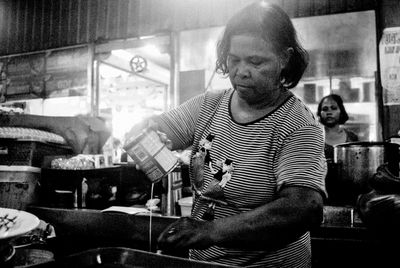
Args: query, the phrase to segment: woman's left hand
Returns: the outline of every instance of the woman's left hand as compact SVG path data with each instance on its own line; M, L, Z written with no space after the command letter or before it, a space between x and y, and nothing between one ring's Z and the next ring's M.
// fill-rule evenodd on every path
M163 250L164 249L172 251L179 249L190 249L188 248L204 249L212 245L213 241L211 235L212 226L212 222L202 221L196 220L192 218L188 217L183 217L178 220L165 229L160 235L158 239L158 245L159 249Z

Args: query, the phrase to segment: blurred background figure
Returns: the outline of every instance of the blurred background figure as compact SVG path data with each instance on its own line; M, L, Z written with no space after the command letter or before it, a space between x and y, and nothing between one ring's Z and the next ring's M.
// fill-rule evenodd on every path
M344 125L349 118L340 95L335 94L331 94L322 98L318 105L317 112L319 119L325 130L325 145L324 150L328 168L325 180L326 189L328 193L328 198L325 202L325 205L344 205L349 203L351 194L345 185L338 181L338 171L337 164L334 163L334 146L341 143L357 141L359 140L358 136L353 132L346 129Z
M349 118L345 108L343 102L342 98L338 95L334 94L330 94L322 98L318 106L317 110L317 114L321 122L324 126L325 132L325 156L328 162L331 162L333 159L333 152L334 154L333 146L341 143L359 141L358 135L351 131L347 129L343 126Z

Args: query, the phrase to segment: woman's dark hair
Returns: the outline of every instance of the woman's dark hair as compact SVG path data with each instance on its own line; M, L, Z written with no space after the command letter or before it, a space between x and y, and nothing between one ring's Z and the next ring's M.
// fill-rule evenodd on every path
M339 95L335 94L331 94L322 98L319 103L317 110L317 116L321 117L321 114L322 104L325 99L331 99L335 101L337 103L340 110L339 124L344 124L349 118L349 117L344 106L342 98Z
M227 65L227 57L230 47L231 38L235 35L248 34L253 34L259 36L267 42L271 42L276 52L281 55L287 52L287 49L292 48L293 52L285 68L282 70L281 77L285 82L283 87L290 88L295 87L301 78L308 64L309 57L307 52L300 44L297 39L296 31L289 17L279 6L267 3L264 1L258 1L247 6L232 17L227 24L221 40L218 42L217 51L216 72L226 74L229 72Z

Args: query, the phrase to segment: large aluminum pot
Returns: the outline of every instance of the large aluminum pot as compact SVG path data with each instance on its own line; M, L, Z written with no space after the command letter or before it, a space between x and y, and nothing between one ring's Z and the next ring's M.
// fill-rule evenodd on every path
M376 173L376 169L383 163L388 163L389 170L395 175L398 176L399 172L399 145L394 143L384 142L352 142L340 144L334 146L334 162L336 165L338 180L342 186L343 194L349 199L349 203L354 204L358 195L362 193L365 193L371 190L367 181Z

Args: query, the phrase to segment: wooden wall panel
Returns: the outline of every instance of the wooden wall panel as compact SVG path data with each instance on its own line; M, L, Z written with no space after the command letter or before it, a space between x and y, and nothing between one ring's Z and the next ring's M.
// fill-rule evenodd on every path
M127 27L127 36L139 36L139 25L141 13L140 10L141 5L141 1L130 1L128 4L128 8L129 14L128 12Z
M79 30L79 23L78 23L80 12L79 5L80 1L76 0L77 1L69 1L68 10L69 10L68 15L68 34L66 34L67 42L68 46L76 43L77 38Z
M69 23L69 12L71 7L70 6L71 1L67 0L60 0L60 13L59 36L59 43L58 47L64 44L68 45L68 36L70 35L69 28L70 24Z
M19 5L18 1L14 1L11 6L11 10L9 10L10 14L9 20L7 24L8 28L8 40L7 47L10 52L12 48L16 50L18 50L18 35L17 31L19 28L19 22L17 18L18 14L17 13Z
M10 9L7 6L8 2L5 0L0 0L0 37L1 35L0 42L0 48L6 49L7 46L8 32L7 22L9 21L8 18L8 14L10 13L6 12Z
M122 37L124 36L128 36L127 32L127 28L129 17L129 2L125 0L121 0L119 4L119 19L118 32L118 36Z
M44 13L44 5L42 0L38 1L33 1L34 5L34 9L33 11L34 15L33 22L32 39L32 43L30 45L31 51L33 51L41 49L41 45L43 41L43 37Z
M23 22L23 26L22 45L22 50L26 51L30 49L30 45L32 42L32 26L33 12L31 12L33 9L33 3L35 2L24 0L22 4L22 11L24 15L23 15L25 18Z
M283 7L290 17L298 17L298 1L283 0L283 5L280 5Z
M297 12L297 16L300 17L304 17L309 15L307 14L313 14L314 10L314 1L312 0L305 0L298 2Z
M112 1L107 1L107 28L107 39L117 39L119 36L118 29L119 25L118 20L119 22L119 8L120 2L119 0L115 0L115 5Z
M42 12L41 8L41 4L39 10L39 1L29 1L28 10L28 11L31 10L30 14L32 14L32 17L30 22L29 22L31 26L31 30L30 32L31 36L26 45L28 51L31 50L35 50L35 46L40 38L41 30L40 26L42 18L41 14Z
M43 0L43 14L42 12L43 18L42 33L41 42L39 46L39 48L46 48L51 47L50 40L50 35L52 27L53 22L52 21L51 11L52 5L52 0Z
M97 3L97 14L96 19L97 23L96 28L96 37L101 40L103 39L107 39L107 0L98 0L94 2L92 0L91 2L93 5L93 11L95 10L94 5L95 7L95 3ZM90 40L92 40L91 37Z
M25 17L25 1L23 0L18 0L17 2L16 0L15 20L14 19L15 25L14 30L15 42L14 44L17 50L22 50L23 46L23 41L24 29L25 23L24 25Z
M6 55L68 46L93 42L104 42L109 40L130 38L164 33L168 31L178 31L224 25L232 14L253 0L148 0L0 0L0 55ZM299 17L310 16L375 9L379 0L269 0L283 7L291 17Z
M78 0L78 22L77 20L78 29L76 39L76 43L78 43L78 44L87 42L87 29L88 29L87 25L89 21L88 18L89 2L91 1L87 0ZM96 31L95 27L92 31Z
M51 10L52 20L50 36L50 47L59 47L60 45L60 38L61 34L62 34L60 30L61 20L60 8L62 1L63 0L60 0L56 1L51 1Z

